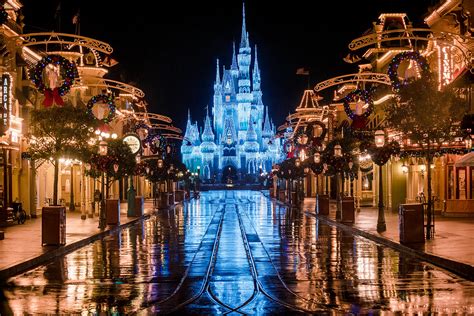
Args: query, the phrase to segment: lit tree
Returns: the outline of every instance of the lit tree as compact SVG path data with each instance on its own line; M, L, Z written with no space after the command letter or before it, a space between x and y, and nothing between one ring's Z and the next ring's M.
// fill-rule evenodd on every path
M84 161L91 161L91 168L87 173L90 177L99 178L104 172L107 178L107 184L106 186L107 192L110 185L114 181L122 179L135 173L136 163L136 156L131 151L129 146L124 143L122 139L109 139L107 142L107 155L101 156L98 152L97 147L91 151L87 152L91 155L89 157L85 157Z
M400 86L396 101L385 107L385 126L399 132L413 144L418 144L420 149L416 151L401 153L408 155L415 155L426 159L427 167L428 197L426 238L430 239L431 232L432 212L431 166L434 156L438 156L449 150L446 146L442 146L442 142L449 142L462 135L459 123L468 110L468 103L464 100L459 98L451 86L444 87L440 92L438 88L438 82L432 74L426 73L419 79Z
M59 159L63 157L74 159L80 159L88 154L91 149L88 144L89 140L93 137L96 123L86 112L85 108L68 105L61 107L52 107L33 110L31 113L31 126L30 145L28 149L28 155L34 162L49 161L54 165L53 200L53 205L57 205L58 197Z

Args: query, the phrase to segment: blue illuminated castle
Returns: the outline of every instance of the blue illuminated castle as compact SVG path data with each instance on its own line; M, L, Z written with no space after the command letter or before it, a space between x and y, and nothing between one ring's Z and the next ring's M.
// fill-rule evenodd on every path
M222 78L220 71L219 60L217 60L212 113L212 118L206 113L203 130L199 129L197 122L192 123L189 111L185 135L185 140L181 148L184 163L193 173L199 170L201 179L210 179L218 182L231 180L249 180L262 173L271 171L272 165L280 161L281 155L280 139L274 137L276 130L268 114L268 109L263 103L262 98L260 70L258 64L256 46L253 62L253 71L251 72L252 53L245 22L245 7L243 7L243 16L241 40L237 56L234 42L231 69L223 68Z

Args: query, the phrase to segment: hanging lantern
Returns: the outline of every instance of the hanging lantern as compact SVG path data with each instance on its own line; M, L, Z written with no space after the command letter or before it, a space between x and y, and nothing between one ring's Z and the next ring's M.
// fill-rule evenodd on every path
M406 166L404 162L401 167L402 172L404 173L408 173L409 169L407 165Z
M101 141L99 144L99 154L102 156L106 156L107 154L107 143L105 141Z
M321 156L319 152L317 152L316 154L315 152L313 159L314 159L314 163L317 164L319 164L321 161Z
M117 173L119 169L119 164L115 163L113 165L113 169L115 173Z
M342 157L342 147L338 144L334 146L334 156L337 157Z
M304 149L302 149L299 154L299 157L301 161L305 161L306 157L306 154Z
M377 130L375 133L374 139L376 147L378 147L379 148L384 146L385 144L385 134L383 130Z
M163 160L162 159L158 159L157 163L157 167L160 168L164 167L163 166Z

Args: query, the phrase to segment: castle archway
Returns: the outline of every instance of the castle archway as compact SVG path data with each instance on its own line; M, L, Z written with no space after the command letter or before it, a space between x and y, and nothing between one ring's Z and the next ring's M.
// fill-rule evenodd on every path
M222 182L225 183L234 183L237 179L237 170L234 166L230 165L228 165L224 167L222 173Z

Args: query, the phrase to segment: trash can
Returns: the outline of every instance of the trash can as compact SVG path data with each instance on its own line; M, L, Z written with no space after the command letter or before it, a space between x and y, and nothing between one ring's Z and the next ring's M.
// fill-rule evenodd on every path
M415 203L411 204L400 204L399 209L399 237L400 243L420 243L424 242L424 216L423 205L420 203Z
M184 199L184 190L179 190L175 191L175 202L177 202L178 203L183 201Z
M340 202L341 204L341 222L348 223L354 223L355 219L355 209L354 204L355 206L355 201L354 197L342 197Z
M279 190L278 194L278 198L280 201L285 202L286 197L286 193L285 190Z
M140 217L143 215L144 211L144 197L142 196L136 196L135 199L135 205L134 212L134 216L139 217Z
M42 245L64 245L66 242L66 208L63 206L46 206L42 208Z
M175 196L174 192L167 192L168 196L168 205L173 205L175 202Z
M163 209L168 207L169 205L169 203L168 192L160 192L159 195L158 208Z
M116 225L120 224L120 204L118 199L107 199L106 202L106 221L107 225Z
M316 200L316 213L319 215L329 215L329 195L319 194L318 193Z

